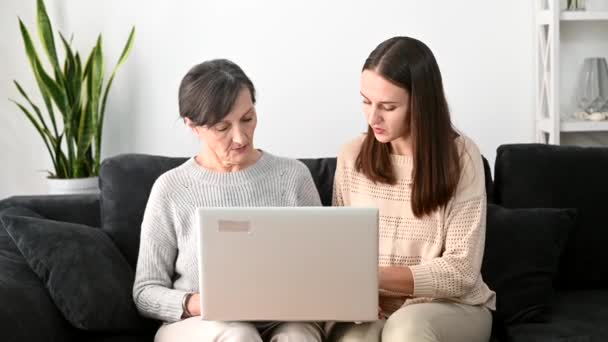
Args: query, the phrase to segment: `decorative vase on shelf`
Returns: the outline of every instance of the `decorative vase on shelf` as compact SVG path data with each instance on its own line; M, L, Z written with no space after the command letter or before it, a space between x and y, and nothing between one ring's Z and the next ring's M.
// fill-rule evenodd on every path
M601 12L608 11L608 0L586 0L585 5L585 9L586 11L595 12Z
M580 77L579 87L577 93L577 99L580 109L590 114L600 112L604 112L608 111L608 66L605 58L595 57L597 58L585 58L583 68Z
M567 0L566 3L566 10L571 11L584 11L586 6L585 5L585 0Z

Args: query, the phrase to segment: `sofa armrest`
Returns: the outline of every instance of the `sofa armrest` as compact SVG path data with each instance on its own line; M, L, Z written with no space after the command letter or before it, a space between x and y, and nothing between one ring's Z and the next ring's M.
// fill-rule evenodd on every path
M10 207L24 207L30 209L43 216L49 219L68 222L83 224L95 227L100 227L100 212L99 195L95 194L83 194L81 195L45 195L23 196L15 196L4 199L0 201L0 210Z

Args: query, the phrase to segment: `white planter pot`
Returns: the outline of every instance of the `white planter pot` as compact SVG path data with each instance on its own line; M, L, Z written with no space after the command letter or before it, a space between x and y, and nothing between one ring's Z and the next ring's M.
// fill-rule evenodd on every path
M90 177L88 178L64 179L47 178L48 189L48 193L54 195L77 194L92 194L99 193L98 181L98 177Z

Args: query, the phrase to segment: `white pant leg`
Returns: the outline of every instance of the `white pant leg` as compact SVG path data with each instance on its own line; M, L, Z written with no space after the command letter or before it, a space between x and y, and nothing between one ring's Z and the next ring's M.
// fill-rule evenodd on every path
M329 341L334 342L408 342L412 341L419 342L488 342L491 332L492 318L489 310L482 307L446 302L433 302L408 305L396 311L386 321L382 320L370 323L359 324L349 323L336 323L331 331Z
M320 326L314 323L288 322L280 324L269 332L269 342L323 342Z
M385 321L383 320L359 324L340 322L336 323L331 329L329 337L329 342L380 342L381 332Z
M154 342L263 342L257 330L253 324L237 322L227 322L205 321L198 316L189 318L181 321L161 326L157 332L155 338Z
M490 311L486 307L473 306L449 302L432 302L408 305L398 310L389 317L383 326L381 342L398 342L409 341L432 342L486 342L490 339L492 320Z

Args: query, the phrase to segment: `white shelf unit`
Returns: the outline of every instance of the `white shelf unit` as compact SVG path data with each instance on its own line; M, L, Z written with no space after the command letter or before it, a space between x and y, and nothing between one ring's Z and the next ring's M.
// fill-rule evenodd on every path
M536 11L535 20L535 32L536 36L535 61L536 70L535 77L535 129L537 142L560 145L560 133L589 132L608 132L608 121L586 121L573 119L563 119L561 114L563 110L560 95L560 42L562 25L574 25L593 24L599 22L608 24L608 11L562 11L559 0L535 0ZM608 38L608 30L604 32Z
M563 11L560 15L561 21L601 21L608 20L608 11L597 12L577 11Z

